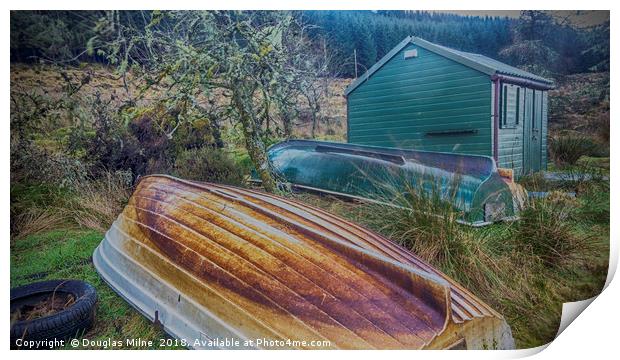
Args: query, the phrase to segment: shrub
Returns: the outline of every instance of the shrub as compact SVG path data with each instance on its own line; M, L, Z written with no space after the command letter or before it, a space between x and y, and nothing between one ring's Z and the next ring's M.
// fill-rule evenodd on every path
M551 155L557 164L562 165L574 165L581 156L597 156L601 154L601 146L588 137L579 135L570 134L568 135L562 135L550 138L549 144L549 148Z
M135 154L128 159L138 159L134 162L130 162L121 169L131 168L135 176L157 173L169 173L174 171L176 156L189 149L194 149L207 146L223 147L218 127L214 120L203 117L194 118L193 121L183 120L184 116L176 109L169 109L160 102L150 107L133 108L123 114L130 119L127 131L130 136L128 144L130 148L136 148L131 153Z
M124 112L120 115L110 110L109 102L104 101L97 94L88 105L90 112L90 125L82 129L76 129L72 135L72 149L77 155L81 150L84 154L84 160L91 164L93 175L104 174L109 171L131 171L135 177L156 172L169 172L174 159L172 145L170 139L157 128L155 116L151 111L136 111L133 119L123 118ZM125 121L131 121L126 126Z
M247 151L243 148L236 147L231 150L231 155L235 163L239 168L243 170L244 173L248 173L254 169L252 161Z
M161 106L156 106L152 108L139 109L136 116L131 121L128 127L129 131L139 144L139 153L143 159L137 167L133 169L135 175L143 175L151 173L159 173L168 171L168 165L174 163L174 148L171 139L166 133L171 125L172 120L170 115Z
M244 172L242 168L236 164L232 157L221 149L210 147L201 147L203 148L185 150L178 154L173 169L173 174L182 178L210 182L222 183L234 185L239 185L243 183L244 179Z
M88 172L87 167L80 161L61 152L52 152L36 145L32 141L24 140L11 141L11 152L10 156L11 166L11 183L36 183L48 185L52 187L67 188L85 179Z

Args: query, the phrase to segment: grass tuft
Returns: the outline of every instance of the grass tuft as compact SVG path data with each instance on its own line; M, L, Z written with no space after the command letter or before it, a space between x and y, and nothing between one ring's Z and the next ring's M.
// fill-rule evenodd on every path
M599 156L601 153L602 146L589 137L581 135L568 134L556 136L549 139L549 150L551 155L555 162L561 165L575 165L582 156Z
M12 238L22 238L26 236L61 227L66 228L82 228L103 231L107 230L126 204L132 191L132 182L130 174L122 172L105 172L97 179L88 178L77 182L70 187L60 188L49 185L20 185L11 190L11 228Z
M405 192L397 191L398 186L384 186L385 203L377 203L369 204L364 212L366 217L363 221L368 225L435 266L467 287L480 288L496 286L500 281L497 274L501 272L500 265L501 260L495 259L490 252L489 247L493 240L490 234L479 233L458 221L463 218L464 213L453 205L457 190L456 183L440 190L437 182L425 181L412 186L410 182L404 183Z
M575 214L575 209L577 205L577 200L561 192L550 192L548 197L531 201L529 206L520 214L521 218L517 225L516 232L512 238L514 245L520 253L540 261L547 266L554 267L576 260L586 253L588 242L586 237L575 234L572 223L570 221Z
M61 227L67 224L67 219L63 214L48 208L44 209L34 207L28 209L24 212L11 219L13 228L16 230L12 237L11 236L12 241Z
M69 198L65 206L62 211L66 212L68 217L77 225L84 228L104 232L108 229L127 203L132 191L131 182L131 175L121 172L117 172L113 173L107 172L101 178L83 182L75 186L73 190L73 196Z

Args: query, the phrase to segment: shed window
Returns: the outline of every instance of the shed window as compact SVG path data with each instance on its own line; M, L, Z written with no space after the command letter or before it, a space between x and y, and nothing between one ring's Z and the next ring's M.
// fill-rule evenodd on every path
M520 88L516 86L512 85L504 85L502 90L502 94L501 105L502 103L501 121L500 123L502 128L516 128L519 122L520 104Z

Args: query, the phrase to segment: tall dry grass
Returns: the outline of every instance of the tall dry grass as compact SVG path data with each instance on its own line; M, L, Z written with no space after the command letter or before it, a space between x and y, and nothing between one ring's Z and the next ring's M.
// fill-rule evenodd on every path
M463 215L451 202L451 198L445 194L455 194L457 189L429 191L430 186L408 186L406 192L385 189L386 199L385 203L364 204L352 210L350 206L334 206L332 202L328 202L331 211L342 211L341 215L355 219L405 247L466 287L505 316L515 333L521 346L537 346L551 340L558 329L562 302L578 300L580 291L574 288L575 278L584 276L580 271L600 253L589 236L579 230L579 212L581 200L572 198L561 191L547 198L528 202L519 221L509 224L496 224L481 228L473 228L457 221Z
M368 205L366 223L371 227L403 246L467 286L484 287L498 286L501 282L499 275L502 271L502 259L498 259L491 250L493 239L491 234L478 232L462 223L465 213L454 205L457 200L458 181L454 181L446 188L441 188L438 182L429 180L413 185L410 181L399 186L380 184L376 187L382 187L384 201ZM405 191L396 190L405 188Z
M576 199L561 192L555 191L550 193L546 198L530 201L530 205L520 214L521 219L516 226L516 232L512 239L515 247L519 253L537 261L542 262L545 266L552 267L569 263L579 259L588 253L588 238L575 233L574 226L571 221L579 204Z
M77 227L95 230L103 232L107 230L126 204L132 191L132 183L131 174L120 172L104 172L99 178L88 178L72 184L70 188L60 189L50 187L47 191L59 193L41 201L32 201L26 197L30 196L22 194L17 198L12 200L12 206L17 210L12 216L12 239L17 239L62 227Z
M68 202L63 211L66 212L68 218L78 226L103 232L107 231L110 227L112 223L121 212L126 204L131 194L132 188L131 174L120 172L113 173L107 172L99 178L77 184L73 190L74 195Z
M12 241L23 238L66 225L69 221L63 213L51 208L44 209L33 207L28 209L24 212L18 215L13 220L12 226L15 230L11 237Z

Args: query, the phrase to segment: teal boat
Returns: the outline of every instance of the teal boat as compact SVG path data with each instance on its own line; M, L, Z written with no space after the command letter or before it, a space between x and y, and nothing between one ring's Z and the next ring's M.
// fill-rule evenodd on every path
M294 187L399 206L393 201L400 192L423 191L428 195L439 196L442 200L451 202L454 207L462 213L462 221L472 225L484 225L499 220L514 218L517 211L509 185L499 174L494 160L487 156L470 155L410 150L340 143L304 140L289 140L271 146L267 151L274 173L280 182L290 183Z

